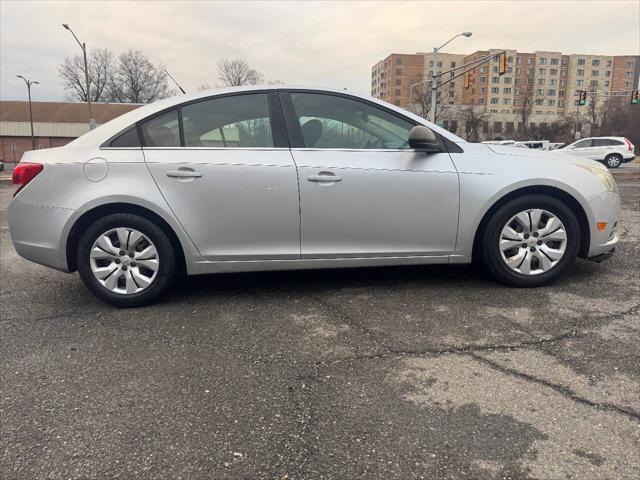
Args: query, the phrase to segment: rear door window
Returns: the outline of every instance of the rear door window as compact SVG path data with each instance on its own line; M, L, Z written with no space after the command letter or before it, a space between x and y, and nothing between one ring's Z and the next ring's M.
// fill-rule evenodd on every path
M274 146L267 94L262 93L221 97L190 104L182 107L182 115L185 143L185 147L251 148L270 148Z
M141 124L142 135L145 147L181 147L180 136L180 130L179 119L177 110L173 110L154 117L146 121Z

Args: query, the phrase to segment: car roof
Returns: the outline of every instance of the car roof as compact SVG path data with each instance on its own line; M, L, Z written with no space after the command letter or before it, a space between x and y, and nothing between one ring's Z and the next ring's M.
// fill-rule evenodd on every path
M397 106L376 98L358 93L345 89L335 89L322 87L275 85L257 85L251 86L228 87L178 95L151 103L126 113L106 123L74 140L68 145L99 145L135 123L159 112L181 104L208 98L236 93L277 90L284 91L291 91L296 90L345 95L361 99L376 104L410 118L420 124L425 125L450 140L457 143L466 143L466 141L445 129L429 122L423 118Z

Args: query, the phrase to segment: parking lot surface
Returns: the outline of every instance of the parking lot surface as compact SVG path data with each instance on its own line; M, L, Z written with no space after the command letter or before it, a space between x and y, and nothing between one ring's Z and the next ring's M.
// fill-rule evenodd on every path
M0 479L66 478L279 479L638 478L640 467L640 165L631 163L615 171L623 202L618 252L602 265L579 260L557 284L536 290L503 287L472 267L424 267L268 273L195 277L180 282L160 304L140 309L120 310L102 304L85 290L78 277L41 267L18 257L10 243L5 212L13 190L9 182L0 182Z

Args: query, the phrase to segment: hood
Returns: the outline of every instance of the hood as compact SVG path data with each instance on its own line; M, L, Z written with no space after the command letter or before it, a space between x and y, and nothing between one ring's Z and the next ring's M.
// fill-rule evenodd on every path
M532 157L555 161L571 163L580 166L608 170L605 166L596 161L564 153L559 150L554 150L550 151L517 147L487 144L486 146L492 151L497 154L508 156L527 157L527 158Z

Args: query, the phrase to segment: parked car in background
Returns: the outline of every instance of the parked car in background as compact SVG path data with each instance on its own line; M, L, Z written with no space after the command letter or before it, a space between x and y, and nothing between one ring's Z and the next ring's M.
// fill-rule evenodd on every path
M7 211L11 237L18 254L37 263L68 272L78 271L87 288L107 303L125 307L144 305L161 297L172 280L185 274L397 265L463 264L478 258L495 277L506 284L521 287L537 287L555 281L578 256L601 261L612 255L618 240L617 229L620 199L614 179L604 166L579 158L566 158L535 150L471 143L407 111L377 99L333 90L271 86L230 88L173 97L140 107L96 128L63 147L27 152L12 174L18 189Z
M634 146L626 137L592 137L582 139L555 151L578 156L585 158L602 162L610 168L617 168L623 163L628 162L634 159Z
M4 162L0 161L0 171L4 171L5 169L5 167Z

